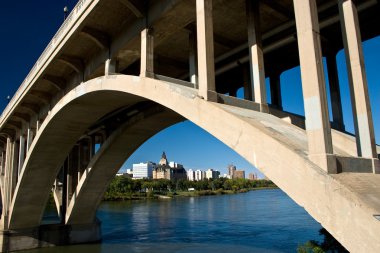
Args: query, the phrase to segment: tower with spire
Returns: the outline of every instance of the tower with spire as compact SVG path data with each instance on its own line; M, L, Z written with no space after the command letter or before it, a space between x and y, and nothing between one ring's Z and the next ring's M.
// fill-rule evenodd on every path
M159 162L159 166L160 165L164 167L168 166L169 164L165 153L163 150L163 153Z

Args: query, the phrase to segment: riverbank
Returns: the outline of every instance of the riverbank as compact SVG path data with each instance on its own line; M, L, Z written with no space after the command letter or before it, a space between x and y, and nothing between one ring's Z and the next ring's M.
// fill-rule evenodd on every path
M161 180L133 180L129 178L120 177L116 177L111 183L104 196L104 201L140 200L149 199L157 199L159 198L166 199L182 197L192 197L230 194L245 193L252 190L271 189L276 189L277 187L274 183L269 180L258 180L236 179L224 179L226 178L197 181L179 180L174 182L172 181L160 179Z

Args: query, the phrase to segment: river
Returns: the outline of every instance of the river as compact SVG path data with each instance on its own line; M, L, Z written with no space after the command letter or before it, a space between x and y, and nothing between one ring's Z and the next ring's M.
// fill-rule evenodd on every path
M252 191L240 194L181 198L158 200L114 202L103 202L98 211L98 217L102 222L103 241L99 244L70 246L24 251L30 253L59 253L63 252L78 253L86 252L117 253L121 252L136 253L166 253L170 252L183 253L206 252L231 252L235 253L262 252L296 252L297 246L304 243L308 240L322 240L318 233L321 226L283 192L278 189Z

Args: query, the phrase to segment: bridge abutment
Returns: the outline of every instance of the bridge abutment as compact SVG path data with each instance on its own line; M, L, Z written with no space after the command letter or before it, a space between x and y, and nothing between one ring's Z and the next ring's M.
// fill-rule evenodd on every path
M38 227L28 229L6 230L0 231L0 252L8 252L54 246L75 244L92 243L99 242L101 239L101 224L98 219L94 222L89 224L77 224L73 225L53 224L42 225Z

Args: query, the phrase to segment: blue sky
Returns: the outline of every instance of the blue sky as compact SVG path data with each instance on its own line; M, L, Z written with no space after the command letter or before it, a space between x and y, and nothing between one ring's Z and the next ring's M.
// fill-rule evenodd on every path
M1 6L2 14L0 18L0 32L1 36L0 43L1 52L0 71L0 110L2 111L7 103L6 96L13 95L63 21L63 6L68 5L70 9L76 4L76 0L57 0L51 1L41 0L25 1L4 1ZM210 168L217 169L224 173L228 164L233 163L240 169L245 169L247 174L251 172L257 172L255 168L218 140L190 122L186 121L171 127L161 132L149 140L136 151L125 163L124 168L130 168L132 164L148 160L158 162L163 150L167 155L169 160L181 163L187 168L196 168L205 169ZM380 37L363 43L365 62L368 81L371 105L374 121L376 142L380 144L380 111L379 107L380 95L380 66L379 62L380 56ZM300 76L300 70L298 67L282 73L281 77L284 109L288 111L303 115L304 114ZM353 121L348 86L344 52L340 51L337 56L344 120L347 131L353 132ZM242 91L238 91L238 95L242 96Z

